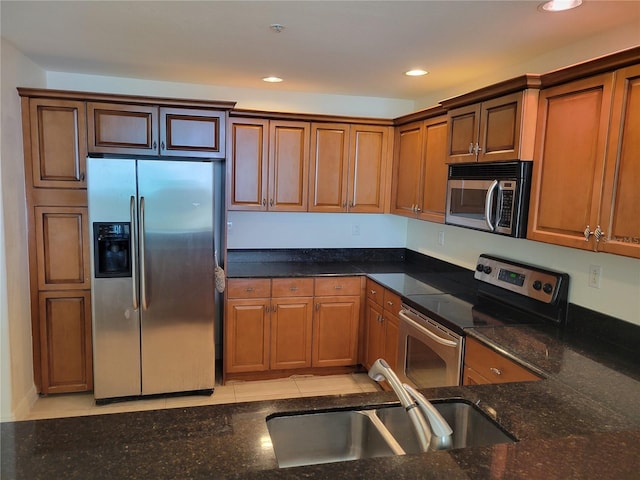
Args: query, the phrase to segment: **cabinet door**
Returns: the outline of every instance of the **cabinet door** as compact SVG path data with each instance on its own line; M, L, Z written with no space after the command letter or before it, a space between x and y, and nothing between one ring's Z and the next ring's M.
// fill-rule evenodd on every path
M587 227L593 232L597 227L600 196L602 191L605 149L607 138L613 79L613 74L604 74L540 91L540 95L528 229L527 238L576 248L594 249L593 240L585 241L584 231Z
M352 125L350 131L350 143L348 185L348 211L356 213L383 213L387 202L386 187L389 157L390 128L381 126Z
M424 128L424 172L422 177L420 209L418 218L435 222L444 223L448 169L446 162L447 122L446 115L425 121Z
M30 163L27 167L27 172L31 171L31 177L34 187L57 188L86 188L86 158L87 154L86 141L86 112L84 102L46 99L29 99L30 140L31 154Z
M60 393L92 390L93 386L92 370L90 290L67 292L40 292L39 297L41 368L42 381L41 388L42 393Z
M233 118L229 122L228 140L229 156L227 163L226 188L227 192L227 205L229 210L254 210L263 211L267 209L268 154L268 140L269 120Z
M297 297L293 298L272 298L270 369L289 369L311 367L313 304L313 297Z
M225 113L221 111L202 110L178 108L164 108L160 109L160 156L176 156L210 158L225 158L225 142L220 140L225 138Z
M497 161L512 160L520 158L520 147L522 108L522 91L513 94L482 102L478 142L479 146L478 161Z
M81 207L35 207L35 217L36 243L38 271L38 290L63 290L90 289L90 268L87 208Z
M598 250L606 252L640 258L640 184L640 64L617 71L612 111L605 171L605 177L600 224L605 233L605 240L598 244Z
M268 210L273 211L307 211L308 193L308 175L310 124L306 122L286 121L270 121L269 152Z
M475 162L477 158L473 148L478 141L481 103L471 105L451 110L448 114L448 128L447 155L448 163L456 163Z
M158 146L158 107L153 106L114 104L94 102L89 102L87 106L88 140L88 148L90 153L104 153L134 155L157 155L159 151Z
M348 366L357 364L359 320L360 314L360 296L337 296L335 297L316 297L315 302L315 308L313 324L313 342L312 367Z
M225 317L224 340L224 370L229 373L264 371L269 369L270 299L233 299L227 301Z
M399 342L399 319L385 310L384 318L383 356L392 369L397 369L397 362Z
M384 334L383 317L382 308L374 301L368 299L366 308L365 325L365 366L368 370L377 359L382 357L389 362L396 359L389 359L385 357L383 347L385 343Z
M415 217L416 213L415 208L418 202L423 153L423 122L415 122L398 128L395 137L394 169L391 208L391 213L407 216Z
M347 179L349 167L349 124L311 124L311 158L309 198L309 211L328 212L347 212Z

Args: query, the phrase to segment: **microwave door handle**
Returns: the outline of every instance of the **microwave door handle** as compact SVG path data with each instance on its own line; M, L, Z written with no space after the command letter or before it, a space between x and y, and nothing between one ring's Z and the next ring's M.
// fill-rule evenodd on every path
M495 227L491 221L491 214L493 207L493 194L496 188L498 187L499 183L497 180L493 180L491 184L488 189L485 200L485 221L491 232L495 231Z

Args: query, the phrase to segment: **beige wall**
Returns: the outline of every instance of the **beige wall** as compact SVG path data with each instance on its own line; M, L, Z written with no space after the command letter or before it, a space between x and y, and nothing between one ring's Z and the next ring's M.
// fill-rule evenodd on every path
M0 257L0 327L1 343L0 360L2 364L1 377L0 419L5 420L17 417L28 410L36 395L33 379L30 303L29 295L25 189L20 100L16 90L17 86L45 87L45 72L26 58L8 42L3 39L1 45L1 103L2 107L1 128L0 190L2 201L2 226L0 230L2 237Z

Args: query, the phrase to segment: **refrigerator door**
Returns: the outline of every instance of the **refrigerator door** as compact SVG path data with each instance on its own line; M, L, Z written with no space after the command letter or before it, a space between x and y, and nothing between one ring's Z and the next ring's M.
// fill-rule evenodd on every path
M207 162L138 160L139 245L142 381L142 395L150 394L214 389L214 290L213 269L213 165Z
M96 264L92 261L92 288L94 395L96 399L140 395L141 390L140 373L140 324L138 312L134 304L137 293L137 286L135 282L135 258L130 258L133 269L130 276L111 278L96 278ZM133 233L136 225L136 161L131 159L115 159L87 158L87 175L89 218L91 238L94 239L94 222L128 222ZM91 241L91 259L95 258L95 242ZM135 238L132 234L130 252L135 251Z

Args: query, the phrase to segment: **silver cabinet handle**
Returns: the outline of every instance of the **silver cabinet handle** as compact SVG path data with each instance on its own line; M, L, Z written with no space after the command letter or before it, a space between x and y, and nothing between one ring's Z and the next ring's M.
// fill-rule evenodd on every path
M596 240L596 242L599 242L605 235L605 233L601 228L599 224L596 229L593 233Z
M252 287L248 287L244 290L247 292L253 292L254 290L254 288Z
M152 149L154 149L154 151L157 147L157 143L154 139L154 141L152 145Z
M417 206L416 204L415 211L417 213L421 212L421 209L418 204Z
M481 151L482 153L482 147L477 143L476 143L474 148L474 152L473 153L477 156Z
M585 239L585 241L589 241L589 237L595 232L590 231L590 227L591 226L587 225L583 233L583 235Z
M490 371L495 374L497 375L501 375L502 374L501 370L498 369L494 367L490 367Z
M339 290L343 289L343 286L341 285L337 285L333 287L335 288L333 289Z
M273 198L271 199L270 200L270 206L272 207L274 206L274 202Z
M389 306L393 306L394 303L392 301L388 301L387 303Z
M134 310L137 310L139 306L137 284L137 271L138 257L137 253L138 249L138 245L136 231L135 200L135 196L130 196L130 217L132 237L131 240L131 246L132 256L131 260L132 282L132 306Z
M292 287L290 287L290 291L294 292L298 290L298 287L294 286Z
M377 293L377 291L375 290L370 290L370 294L372 295L376 295Z
M263 206L266 206L266 199L263 198L262 203Z
M497 180L493 180L487 192L485 200L485 221L490 230L492 233L495 229L494 225L491 222L491 217L490 219L491 212L493 205L493 194L494 190L498 187L499 183Z
M474 153L474 144L472 143L469 144L468 153L470 154Z
M147 297L146 284L146 271L145 238L145 201L144 197L140 197L140 204L139 208L140 216L140 226L139 239L140 249L139 253L140 261L140 279L141 301L143 310L147 311L149 304Z
M165 143L163 140L161 143L161 150L165 150Z

